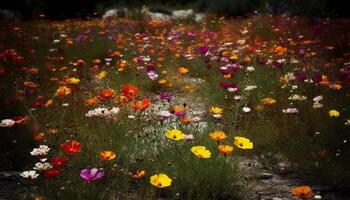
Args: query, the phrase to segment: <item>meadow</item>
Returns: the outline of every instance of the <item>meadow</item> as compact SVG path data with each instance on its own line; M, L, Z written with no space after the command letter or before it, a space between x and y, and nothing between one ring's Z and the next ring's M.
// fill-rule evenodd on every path
M1 22L0 35L0 109L1 171L20 171L21 180L24 190L8 194L14 199L140 199L255 199L253 192L264 171L292 172L302 177L303 183L288 186L288 199L310 199L326 195L314 188L314 183L329 187L331 191L342 193L350 188L350 148L348 139L350 132L350 59L349 21L341 19L311 19L283 16L254 16L246 18L230 19L208 16L205 21L133 19L124 18L107 20L100 19L55 21L41 20L13 23ZM252 159L262 165L262 169L249 168L244 163Z

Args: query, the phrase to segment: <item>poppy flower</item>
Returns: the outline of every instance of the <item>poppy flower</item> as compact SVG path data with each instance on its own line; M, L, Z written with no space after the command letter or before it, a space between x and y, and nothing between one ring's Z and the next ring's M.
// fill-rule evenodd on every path
M97 169L97 168L94 168L90 169L85 169L81 170L80 174L81 178L85 179L84 180L89 182L94 181L100 179L104 176L104 172Z
M179 140L183 140L185 138L185 134L179 130L175 129L171 130L168 130L166 133L166 137L172 140L179 141Z
M112 151L104 151L100 152L100 158L105 161L107 161L112 160L116 158L116 153L115 153Z
M70 159L69 158L65 156L57 156L59 157L55 157L51 158L50 162L52 166L57 166L55 167L62 166L66 163L64 162L66 162Z
M141 110L141 111L146 109L151 105L151 101L147 98L145 98L140 101L136 101L130 102L130 107L135 110Z
M142 179L145 175L145 170L137 170L135 173L129 172L129 176L131 176L134 180L138 180Z
M139 92L139 88L131 84L126 84L128 85L123 85L121 89L121 91L123 95L124 96L128 99L132 98L136 98L138 96Z
M224 132L220 131L216 131L209 133L210 140L211 139L217 141L223 140L228 138L227 137L227 136Z
M211 157L211 153L210 151L205 148L207 147L201 146L195 146L191 148L191 152L197 156L199 158L209 158Z
M115 96L115 92L112 88L109 88L102 90L99 95L100 99L103 100L107 100L113 98Z
M251 149L253 148L253 144L248 138L240 137L236 136L238 137L234 137L234 146L235 144L238 148L245 149Z
M166 174L157 174L150 177L150 183L154 186L159 188L163 188L171 186L172 180L173 179L169 178Z
M233 147L229 145L219 145L218 147L218 151L226 156L227 155L231 153L232 153L233 149Z
M71 141L61 144L61 149L72 156L73 156L77 153L80 152L80 143L74 140L72 141Z
M300 187L293 188L291 192L293 196L296 196L303 199L307 199L312 197L314 196L314 192L312 191L311 187L307 186L298 186Z
M48 178L53 178L59 176L61 174L61 170L55 169L50 169L45 171L44 170L43 175Z

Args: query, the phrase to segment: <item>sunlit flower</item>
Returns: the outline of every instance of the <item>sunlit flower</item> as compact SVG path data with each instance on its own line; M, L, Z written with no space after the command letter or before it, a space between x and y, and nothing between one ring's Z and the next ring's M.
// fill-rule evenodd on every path
M138 96L139 92L139 88L131 84L127 84L122 86L121 91L123 95L124 96L128 99L132 98L136 98Z
M107 161L112 160L116 158L116 153L115 153L112 151L104 151L100 152L100 158L105 161Z
M195 146L191 148L191 152L194 154L199 158L210 158L211 156L211 152L208 150L207 150L205 146Z
M56 96L63 97L67 96L71 94L71 89L69 87L65 86L63 86L59 87L56 91Z
M103 100L107 100L113 98L115 96L115 92L112 88L109 88L102 90L99 95L100 99Z
M314 196L314 192L312 191L311 187L307 186L298 186L300 187L293 188L291 192L293 196L296 196L303 199L307 199L312 197Z
M216 131L209 133L209 135L210 139L217 141L223 140L227 139L227 136L224 132L220 131Z
M219 145L218 147L218 151L223 154L226 155L228 155L232 153L233 149L233 147L229 145Z
M157 174L150 177L150 183L154 186L159 188L163 188L171 186L172 180L172 179L170 178L165 174L160 173L162 174Z
M30 170L28 171L23 171L20 175L21 177L30 179L34 179L38 177L40 175L34 170Z
M81 178L85 179L84 180L89 182L94 181L100 179L104 176L104 172L97 169L97 168L94 168L90 169L85 169L81 170L80 174Z
M80 143L78 141L72 140L74 141L71 141L64 143L60 145L62 150L64 151L72 156L79 152L80 152Z
M181 132L182 131L175 129L171 129L173 130L168 130L166 133L166 137L172 140L179 141L179 140L183 140L185 136L185 134Z
M145 170L138 170L134 173L130 172L128 173L130 177L131 177L136 180L138 180L142 179L145 175L146 174Z
M234 145L238 147L238 148L245 149L251 149L253 148L253 144L249 139L242 137L237 137L239 136L235 137L234 138Z
M329 112L329 116L332 117L339 117L340 113L336 110L330 110Z

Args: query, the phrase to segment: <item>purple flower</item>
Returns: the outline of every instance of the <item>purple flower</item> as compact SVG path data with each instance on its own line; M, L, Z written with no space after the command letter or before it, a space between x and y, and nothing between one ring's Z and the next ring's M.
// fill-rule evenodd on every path
M298 73L295 75L296 79L297 80L303 82L307 79L306 74L304 73Z
M198 48L198 50L199 54L204 55L209 51L210 47L208 46L202 46Z
M167 92L164 92L160 93L160 98L161 100L165 100L169 102L171 101L172 97L171 93Z
M89 169L85 169L81 170L80 175L84 180L89 182L97 180L103 177L104 176L104 172L101 171L96 168L92 168L91 170Z

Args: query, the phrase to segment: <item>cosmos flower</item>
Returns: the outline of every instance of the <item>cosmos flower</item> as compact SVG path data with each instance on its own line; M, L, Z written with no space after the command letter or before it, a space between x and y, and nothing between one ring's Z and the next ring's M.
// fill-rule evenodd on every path
M310 186L301 186L293 188L291 192L293 196L296 196L302 199L306 199L310 198L314 196L314 192L312 190Z
M295 114L299 113L299 110L296 108L286 108L288 109L283 109L282 112L284 113L291 114Z
M185 136L185 134L181 132L182 131L175 129L171 129L173 130L168 130L166 133L166 137L172 140L179 141L179 140L183 140Z
M39 148L35 148L29 153L33 156L40 156L47 155L50 150L50 148L46 145L39 145Z
M238 148L245 149L251 149L253 148L253 144L248 138L242 137L236 136L238 137L234 137L234 145L238 147Z
M97 168L94 168L90 169L85 169L81 170L80 174L81 178L82 178L86 181L90 182L95 181L102 178L104 176L104 172L97 169Z
M191 148L191 152L199 158L204 158L204 159L212 157L211 156L211 152L208 150L207 150L205 146L195 146Z
M135 98L138 96L139 92L139 88L131 84L126 84L121 87L121 91L123 95L124 96L128 99Z
M15 125L16 121L12 119L3 119L2 121L1 119L0 126L1 127L11 127Z
M114 89L110 88L108 88L103 90L102 90L99 95L99 96L101 100L107 100L113 98L115 96L115 92Z
M44 170L43 175L48 178L53 178L59 176L61 174L61 170L55 169L49 169L45 171Z
M130 177L131 177L135 180L139 180L143 178L145 176L146 172L146 171L141 169L139 170L138 170L134 173L130 172L128 173Z
M105 161L107 161L112 160L116 158L116 153L115 153L112 151L101 151L100 154L100 158Z
M61 149L72 156L73 156L77 153L80 152L80 143L77 141L74 140L67 142L60 145Z
M159 173L161 174L157 174L150 177L150 183L154 186L159 188L163 188L171 186L172 180L173 179L169 178L166 174Z
M52 166L49 162L40 162L36 163L34 168L32 168L38 171L44 171L49 169L53 167Z
M27 171L23 171L20 175L21 177L29 179L35 179L40 175L34 170L31 170Z
M51 158L50 162L52 166L58 167L64 165L66 161L67 162L69 159L69 158L65 156L57 156L59 157L55 157Z

